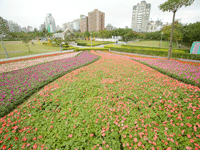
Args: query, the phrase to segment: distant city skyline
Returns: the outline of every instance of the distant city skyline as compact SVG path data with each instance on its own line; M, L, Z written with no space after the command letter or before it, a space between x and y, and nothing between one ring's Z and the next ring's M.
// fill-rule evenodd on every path
M131 29L132 15L132 9L134 5L137 5L137 3L141 3L142 0L134 0L136 1L128 0L114 0L116 1L106 0L97 1L95 0L91 1L87 0L83 1L78 0L74 1L70 1L60 0L56 2L49 0L38 1L40 0L31 1L23 0L18 1L12 0L0 0L0 8L1 12L0 16L8 21L12 21L18 24L21 28L29 26L39 29L40 26L45 22L45 18L48 13L52 14L55 20L56 26L59 25L61 28L64 23L70 22L76 19L80 19L81 14L88 16L88 12L90 12L96 9L100 10L105 13L105 26L110 24L114 27L121 28L125 28L126 25ZM175 19L181 19L181 23L194 23L200 20L200 0L195 0L191 6L185 7L184 6L178 10L176 14ZM161 1L153 0L145 0L146 2L151 4L150 20L156 21L157 19L161 20L164 24L168 21L169 25L172 21L173 13L171 12L163 12L159 10L158 6L168 0L159 0ZM48 7L46 6L48 2Z

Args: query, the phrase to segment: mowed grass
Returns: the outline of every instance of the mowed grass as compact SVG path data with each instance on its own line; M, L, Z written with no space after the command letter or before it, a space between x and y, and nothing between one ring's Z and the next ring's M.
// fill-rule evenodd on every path
M140 46L155 47L159 47L159 45L160 41L156 41L155 39L155 41L151 41L147 40L148 41L136 41L126 44L129 45ZM170 44L169 41L162 41L161 44L161 48L169 48ZM177 49L178 48L176 43L172 43L172 49ZM182 46L181 48L183 48Z
M10 58L12 57L16 57L30 55L45 53L51 52L60 51L60 47L55 47L47 46L40 44L37 43L39 42L35 42L34 41L35 45L32 45L31 42L28 44L30 49L30 53L29 50L26 44L25 44L21 41L4 41L4 44L6 48L6 50ZM5 53L2 42L0 42L0 59L2 59L6 58L6 54Z
M197 147L195 143L199 143L199 130L200 124L198 123L199 115L199 88L182 83L158 72L136 61L119 57L105 55L91 51L91 53L101 56L102 58L92 64L69 73L50 84L45 87L22 104L14 111L1 120L2 126L1 136L0 140L2 143L1 147L8 148L12 145L12 149L39 149L43 148L49 150L54 149L79 149L99 149L112 150L145 149L187 149Z

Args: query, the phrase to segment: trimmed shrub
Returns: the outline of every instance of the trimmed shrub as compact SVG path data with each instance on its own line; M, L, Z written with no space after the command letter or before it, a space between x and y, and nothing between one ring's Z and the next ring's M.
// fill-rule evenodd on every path
M170 50L166 48L152 47L142 46L126 45L123 45L122 43L121 47L131 48L138 49L149 49L153 50L151 49L156 50L162 50L166 51ZM186 49L172 49L172 52L189 53L190 53L190 50Z
M93 50L108 50L106 51L110 50L108 48L104 48L94 47L84 48L80 48L76 47L75 50L75 52L78 51Z
M167 51L151 50L145 50L129 48L124 48L110 47L110 50L122 52L133 53L146 55L157 56L167 57L168 53ZM193 60L200 60L200 55L198 54L193 54L181 53L173 52L172 54L172 58L190 59Z
M77 43L77 45L82 46L86 46L88 44L86 43Z

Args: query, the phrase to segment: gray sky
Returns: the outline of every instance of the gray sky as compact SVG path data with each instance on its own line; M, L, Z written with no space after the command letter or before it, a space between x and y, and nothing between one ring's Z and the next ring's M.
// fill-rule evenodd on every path
M90 12L97 9L105 13L105 27L109 23L118 28L125 28L125 26L131 27L132 9L133 5L136 5L142 1L140 0L55 0L0 0L0 16L7 20L11 20L17 23L22 27L30 25L30 26L38 28L45 20L47 13L51 13L55 20L56 24L62 27L62 24L72 21L79 18L81 14L88 16L88 12ZM185 7L184 6L177 11L175 18L177 19L181 19L181 23L195 23L196 21L200 21L200 0L195 0L191 6ZM151 4L150 20L156 21L158 17L164 23L168 22L170 23L172 22L173 12L163 12L159 10L158 6L168 0L146 0L146 2Z

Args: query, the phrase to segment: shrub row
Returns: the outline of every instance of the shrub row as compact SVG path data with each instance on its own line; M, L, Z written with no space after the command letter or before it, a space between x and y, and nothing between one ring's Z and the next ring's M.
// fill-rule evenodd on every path
M82 46L86 46L87 43L77 43L77 45Z
M75 48L75 52L80 51L93 50L107 50L108 51L110 49L106 48L102 48L96 47L82 48L75 47L74 50Z
M140 49L147 49L160 50L168 51L168 49L166 48L152 47L139 46L127 45L121 45L121 47L131 48ZM186 49L172 49L173 52L179 52L190 53L190 50Z
M130 48L124 48L110 47L110 50L122 52L134 53L139 54L149 55L154 56L158 56L167 57L168 53L167 51L151 50L141 50ZM173 58L189 59L194 60L200 60L200 55L198 54L193 54L181 53L173 52L172 55Z

